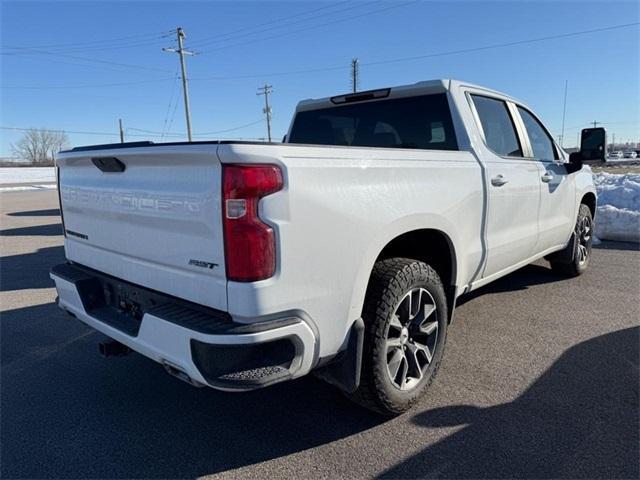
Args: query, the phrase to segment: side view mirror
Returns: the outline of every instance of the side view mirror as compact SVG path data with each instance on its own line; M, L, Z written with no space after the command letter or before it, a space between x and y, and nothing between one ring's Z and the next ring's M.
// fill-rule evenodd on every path
M573 173L582 169L583 165L583 161L582 156L580 151L570 153L569 159L569 163L565 165L568 173Z
M606 130L602 127L582 129L581 134L580 151L571 153L569 157L569 162L566 166L568 172L572 173L581 169L584 161L589 160L602 161L606 161Z
M596 128L591 128L583 129L581 133L580 153L583 160L599 160L606 161L606 130L600 126Z

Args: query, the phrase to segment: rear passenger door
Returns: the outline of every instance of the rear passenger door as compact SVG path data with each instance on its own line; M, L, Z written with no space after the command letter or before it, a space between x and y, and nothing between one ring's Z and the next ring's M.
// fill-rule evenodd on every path
M477 146L485 167L485 177L487 192L487 209L486 241L487 255L483 278L492 276L530 257L534 252L538 237L538 220L541 184L538 165L533 161L524 157L524 149L516 127L513 104L502 99L481 94L471 93L470 100L480 135L483 141Z

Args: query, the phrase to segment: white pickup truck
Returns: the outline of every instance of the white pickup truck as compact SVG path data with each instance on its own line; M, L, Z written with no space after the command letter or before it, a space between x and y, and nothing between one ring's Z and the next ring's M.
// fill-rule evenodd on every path
M106 356L136 351L164 365L167 371L193 385L240 392L315 373L366 407L390 416L407 410L431 384L441 362L449 323L458 297L545 256L560 275L579 275L587 268L590 258L596 195L591 173L581 160L605 157L604 129L583 130L582 149L568 158L533 112L521 102L495 91L454 80L439 80L300 102L283 143L213 141L157 144L146 142L78 147L57 156L59 190L67 263L52 268L60 308L112 339L99 346Z

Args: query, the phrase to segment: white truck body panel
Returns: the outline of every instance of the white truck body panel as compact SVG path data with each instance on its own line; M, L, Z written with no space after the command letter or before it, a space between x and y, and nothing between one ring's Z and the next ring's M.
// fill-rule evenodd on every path
M306 350L293 375L308 373L322 358L330 358L344 349L352 326L361 316L369 278L376 259L391 241L406 233L427 229L442 233L453 251L451 293L455 297L496 279L540 257L565 248L572 232L582 197L596 193L588 166L570 175L564 166L568 156L554 143L558 159L536 159L516 106L527 107L517 100L494 91L456 81L440 80L390 89L389 99L446 92L458 146L456 151L421 149L316 145L214 142L207 144L174 144L64 152L57 157L67 260L156 291L228 313L239 325L292 316L303 323L281 334L301 338ZM276 272L270 279L252 282L228 281L225 272L221 170L225 164L242 165L270 164L280 166L284 188L259 200L259 218L274 229L276 241ZM90 317L73 291L73 285L54 275L61 299L61 306L104 333L160 362L163 358L181 366L199 382L206 383L189 357L189 333L180 329L180 354L169 347L170 338L160 338L148 329L154 324L168 328L162 320L143 316L145 339L131 339ZM524 156L517 158L500 156L489 148L472 101L472 93L504 101L512 116ZM126 164L126 172L104 173L91 163L94 156L118 158ZM336 106L328 99L301 101L296 113ZM250 340L238 336L224 342L241 344ZM495 185L496 176L508 180ZM206 269L196 263L212 264Z
M60 175L60 191L65 229L88 237L82 238L66 233L65 248L67 259L108 274L181 298L222 310L226 310L226 285L222 233L220 166L215 153L216 145L189 145L189 146L79 152L62 155L57 159ZM118 158L126 163L126 171L121 174L101 172L90 160L97 156ZM217 264L213 269L190 265L191 259Z
M302 310L320 331L320 357L336 352L344 341L346 333L354 321L361 316L367 282L374 263L384 246L399 235L428 226L446 233L459 252L457 276L460 286L468 283L478 268L481 258L482 193L480 189L456 189L441 180L445 174L456 178L461 185L480 185L481 170L474 156L467 152L455 152L376 148L348 148L348 156L343 148L318 146L221 144L218 152L222 163L276 163L287 172L284 190L262 199L261 216L269 220L279 234L277 275L265 281L250 283L228 282L228 308L232 315L245 321L282 311Z

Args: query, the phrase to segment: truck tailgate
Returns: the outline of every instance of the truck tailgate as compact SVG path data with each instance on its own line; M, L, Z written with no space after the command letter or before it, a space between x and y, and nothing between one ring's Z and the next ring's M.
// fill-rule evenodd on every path
M170 145L64 152L58 158L61 204L66 237L65 246L67 258L74 262L146 287L217 309L227 310L224 250L221 211L221 166L216 154L217 144L198 145Z

